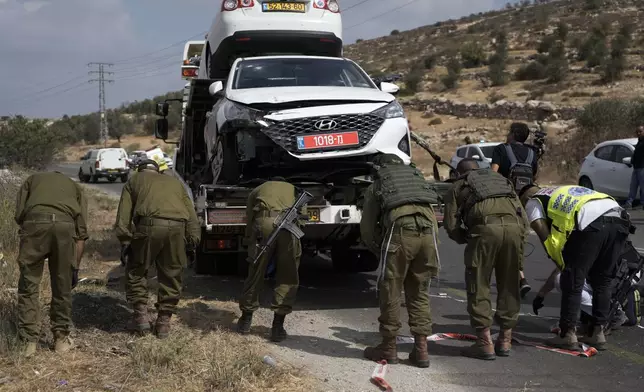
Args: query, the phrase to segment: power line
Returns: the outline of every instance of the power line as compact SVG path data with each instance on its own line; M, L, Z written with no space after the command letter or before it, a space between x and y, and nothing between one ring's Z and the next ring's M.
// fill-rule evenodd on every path
M367 2L372 1L370 0L364 0L355 4L344 9L341 9L342 12L345 12L354 8L358 6Z
M105 111L106 113L105 83L112 83L115 81L113 80L104 79L106 74L113 75L113 72L107 72L104 70L105 66L111 67L114 63L106 63L98 62L94 63L89 63L87 67L98 66L98 71L89 71L89 75L97 73L98 75L98 79L92 79L88 81L91 82L99 81L99 106L101 129L101 140L103 140L105 144L107 143L109 131L108 130L108 125Z
M116 61L112 64L122 64L132 62L130 61L143 58L147 58L149 55L158 53L177 46L185 44L185 42L194 39L198 37L204 37L207 31L205 31L194 35L186 39L181 40L161 49L156 50L142 55L126 59Z
M400 6L394 8L382 13L377 15L357 24L355 24L345 28L345 30L347 30L363 25L368 22L386 15L396 11L419 1L421 0L413 0L409 2Z

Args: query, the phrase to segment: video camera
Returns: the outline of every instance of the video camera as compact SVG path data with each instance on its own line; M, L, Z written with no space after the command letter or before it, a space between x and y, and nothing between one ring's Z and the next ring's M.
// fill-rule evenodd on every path
M534 150L537 155L537 158L540 160L545 153L546 148L545 144L547 133L539 129L535 130L537 131L533 131L534 136L533 137L533 144L525 144Z

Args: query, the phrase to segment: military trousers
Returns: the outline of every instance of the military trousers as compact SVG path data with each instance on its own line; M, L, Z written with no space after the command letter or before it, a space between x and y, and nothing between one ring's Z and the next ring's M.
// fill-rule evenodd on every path
M398 335L402 325L400 318L400 310L402 293L404 289L411 333L415 335L431 335L432 331L429 290L431 278L437 275L438 269L437 255L432 228L409 228L396 224L388 247L382 273L382 278L378 284L380 313L379 322L379 331L383 337L394 337Z
M20 229L20 248L18 258L20 273L18 288L18 302L17 306L19 337L25 341L35 342L39 339L41 328L40 310L41 306L39 295L45 259L48 259L52 296L50 309L51 329L54 334L69 334L72 324L72 271L76 264L75 224L71 218L64 215L44 214L30 214L25 219Z
M276 271L275 277L276 283L270 309L277 314L284 315L291 314L296 298L299 282L299 265L302 252L300 240L291 233L282 229L273 246L254 264L250 264L248 275L244 284L239 304L241 312L255 312L259 307L259 296L263 287L264 277L271 260L274 259ZM268 237L274 228L274 217L259 217L254 223L255 229L250 241L248 252L249 258L254 259L257 252L257 244L264 238Z
M149 299L147 279L149 269L154 262L157 273L158 285L157 302L155 306L159 311L175 313L182 291L182 275L187 263L185 229L185 222L152 218L143 218L136 223L131 244L131 253L126 268L126 296L128 303L134 306L141 304L147 305Z
M509 329L514 328L517 322L520 308L520 267L523 263L525 228L514 215L488 216L485 222L471 226L465 251L465 280L467 291L468 312L470 316L471 326L478 329L492 327L492 312L491 295L490 291L492 275L496 277L497 291L496 312L493 318L502 329Z

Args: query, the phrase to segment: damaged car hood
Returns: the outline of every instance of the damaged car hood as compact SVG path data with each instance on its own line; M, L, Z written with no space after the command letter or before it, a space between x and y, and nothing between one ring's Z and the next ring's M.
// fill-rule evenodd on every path
M340 101L345 100L350 102L363 101L361 102L387 103L391 102L396 98L392 95L373 88L339 87L278 87L276 88L263 88L232 90L228 90L226 95L228 99L239 103L249 105L262 103L275 104L303 101L322 101L326 100L335 101Z

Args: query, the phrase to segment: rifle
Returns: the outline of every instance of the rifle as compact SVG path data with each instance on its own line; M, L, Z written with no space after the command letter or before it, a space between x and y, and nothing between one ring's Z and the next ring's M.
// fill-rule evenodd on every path
M440 181L440 175L438 171L438 166L439 164L448 166L452 170L456 171L456 169L449 164L449 163L445 161L433 151L431 149L428 143L416 133L410 130L410 136L412 140L429 153L434 160L433 171L433 176L436 181Z
M298 226L296 222L299 219L308 219L308 216L304 216L300 215L299 210L306 204L313 199L313 195L303 190L293 206L279 214L274 223L275 227L267 239L257 246L259 250L254 259L247 258L247 261L255 265L259 259L271 246L276 240L278 235L282 229L286 230L290 232L299 239L303 237L304 233Z
M637 279L636 274L641 271L644 266L644 259L633 246L631 241L627 241L624 247L624 252L619 258L615 279L616 283L611 296L612 301L608 317L609 322L607 330L613 326L612 320L617 312L619 307L624 305L633 287L632 281Z

